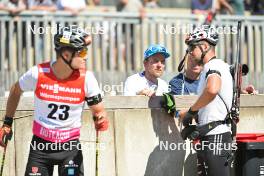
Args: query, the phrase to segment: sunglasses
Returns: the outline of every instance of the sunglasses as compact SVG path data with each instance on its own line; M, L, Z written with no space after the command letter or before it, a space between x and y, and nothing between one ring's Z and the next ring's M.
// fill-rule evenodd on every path
M197 43L199 44L194 44L189 46L187 50L189 51L187 52L193 52L196 47L199 46L204 45L201 43Z
M193 52L196 47L197 46L199 45L190 45L188 48L188 52Z
M77 52L77 55L80 57L85 58L86 57L88 52L88 48L85 48Z

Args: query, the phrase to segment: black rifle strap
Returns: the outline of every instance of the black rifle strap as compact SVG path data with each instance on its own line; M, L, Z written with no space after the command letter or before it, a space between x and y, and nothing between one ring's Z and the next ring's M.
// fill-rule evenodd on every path
M227 112L227 114L225 120L227 120L229 116L228 115L230 114L230 110L228 108L226 103L220 94L217 94L219 97L223 102L226 108Z

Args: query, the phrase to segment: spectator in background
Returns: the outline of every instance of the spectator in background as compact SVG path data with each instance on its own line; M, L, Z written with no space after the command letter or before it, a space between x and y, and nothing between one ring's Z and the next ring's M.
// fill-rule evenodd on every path
M125 61L126 63L126 58L124 57L131 57L131 69L133 70L135 66L134 55L134 43L133 41L135 37L134 24L130 23L125 23L127 24L122 24L122 34L123 34L122 38L124 39L122 48L123 58ZM119 0L116 6L116 10L120 12L130 12L139 13L140 19L141 21L145 16L145 10L140 0ZM130 48L130 52L125 52L127 51L126 48ZM128 39L129 37L129 41Z
M7 11L12 15L14 16L19 14L21 12L26 9L26 7L23 1L21 0L4 0L0 1L0 10Z
M29 10L35 10L46 11L55 12L57 10L55 2L51 0L27 0L28 11Z
M82 11L86 9L86 1L84 0L58 0L57 6L59 10L61 10L68 11L72 13L72 15L77 15Z
M254 15L264 15L264 0L251 0L251 14Z
M244 4L245 8L246 11L250 11L251 9L250 4L251 6L251 0L244 0Z
M191 9L193 14L206 14L211 10L212 6L212 0L192 0L191 5Z
M141 17L143 18L145 15L145 9L144 9L143 5L140 0L119 0L119 1L116 7L117 9L117 11L126 12L139 12Z
M98 6L101 5L101 0L94 0L92 1L94 6Z
M89 0L91 1L86 1L88 5L89 6L98 7L103 6L102 11L104 12L108 12L109 10L109 8L105 7L101 2L101 0Z
M180 73L172 79L169 83L170 89L170 93L174 95L196 95L200 79L200 74L203 68L202 65L197 64L191 57L192 56L188 54L185 62L187 62L186 64L186 68L184 69L184 73Z
M160 78L162 75L164 71L165 67L165 59L171 56L170 55L168 51L165 47L164 47L160 45L151 45L144 53L144 66L145 70L143 72L134 74L134 75L128 77L126 81L125 80L124 95L127 96L144 95L150 97L156 95L160 96L161 95L168 92L168 86L166 82Z
M234 15L244 15L245 8L244 4L244 0L230 0L230 4L232 7L234 11L234 13L233 11Z
M147 8L159 8L159 6L157 2L157 0L144 0L144 6Z
M217 0L217 8L216 6L217 12L218 10L220 14L234 14L234 10L233 8L228 1L229 0Z

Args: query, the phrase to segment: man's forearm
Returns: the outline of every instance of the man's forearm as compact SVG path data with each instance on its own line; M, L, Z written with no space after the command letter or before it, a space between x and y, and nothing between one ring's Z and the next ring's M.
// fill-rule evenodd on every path
M3 11L10 11L11 9L7 7L3 6L0 6L0 10Z
M10 92L7 102L6 109L6 116L10 117L14 117L15 113L16 110L20 99L21 93L22 95L22 90L21 90L18 82L14 84L11 89Z
M97 118L102 117L106 117L106 111L105 110L102 102L99 103L90 107L93 115L94 116Z
M43 11L41 10L46 11L44 10L49 11L50 11L54 10L55 12L56 8L55 6L33 6L28 9L30 10L38 10Z
M233 14L233 9L231 5L225 0L222 0L220 1L223 6L228 10L230 14Z

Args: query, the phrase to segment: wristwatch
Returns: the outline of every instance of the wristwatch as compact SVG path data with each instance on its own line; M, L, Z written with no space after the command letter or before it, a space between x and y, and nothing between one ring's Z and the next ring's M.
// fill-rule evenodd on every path
M175 118L179 118L179 110L176 110L175 114Z

